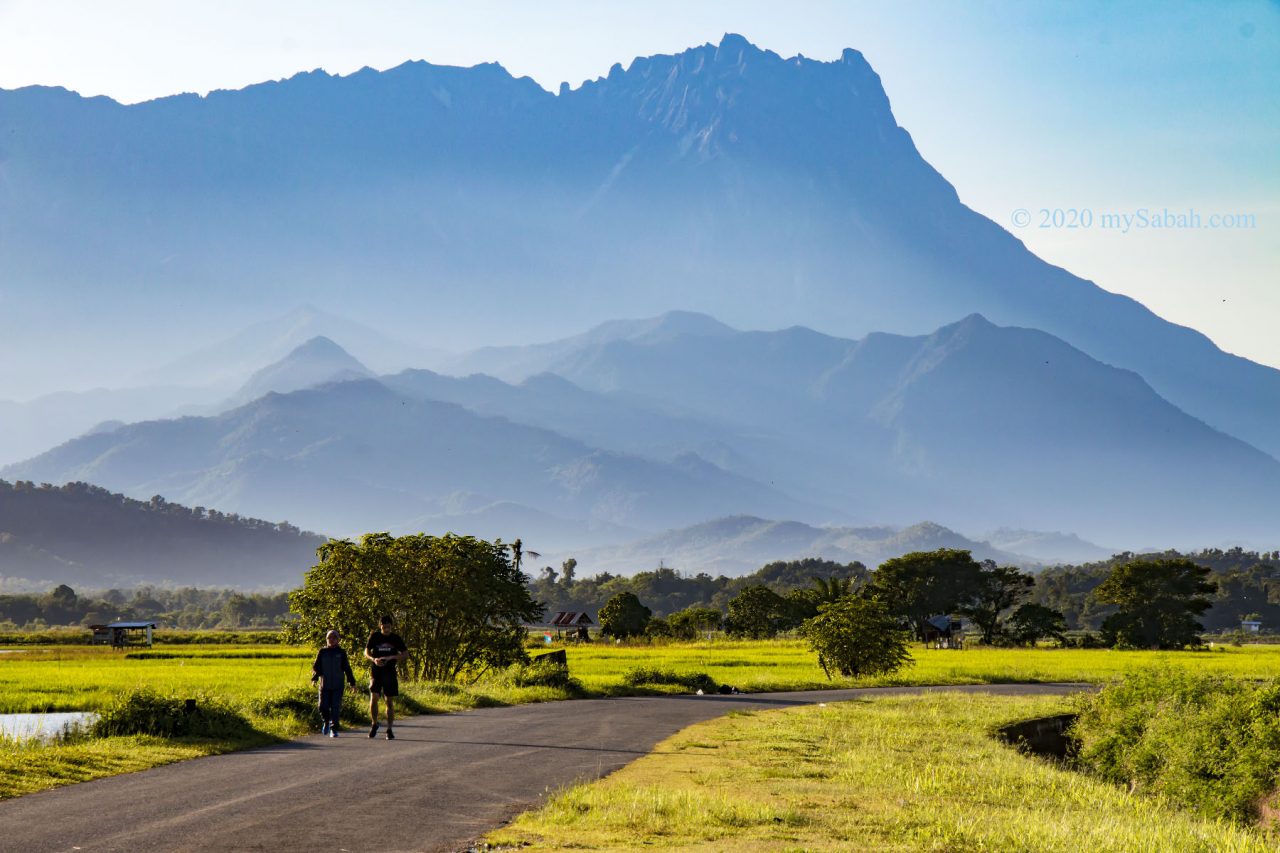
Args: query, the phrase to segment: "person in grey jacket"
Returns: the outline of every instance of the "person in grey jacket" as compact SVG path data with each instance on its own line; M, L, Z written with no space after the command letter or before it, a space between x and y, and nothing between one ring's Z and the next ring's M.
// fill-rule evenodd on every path
M321 734L337 738L339 729L339 716L342 704L344 675L347 683L354 688L356 684L347 653L338 645L340 637L338 631L330 629L326 635L326 644L319 651L313 663L311 680L313 684L319 681L319 710L323 722Z

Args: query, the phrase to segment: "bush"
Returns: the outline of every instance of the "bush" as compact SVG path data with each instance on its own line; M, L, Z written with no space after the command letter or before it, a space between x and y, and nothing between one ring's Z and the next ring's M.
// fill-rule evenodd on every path
M872 676L893 673L911 660L907 647L908 633L901 628L898 618L890 614L883 604L875 599L847 596L820 606L818 615L803 624L802 633L818 656L820 666L830 680L833 670L846 677Z
M251 706L252 712L265 717L287 717L315 729L319 728L321 722L318 707L318 687L299 686L286 689L254 702ZM353 725L367 724L369 719L366 704L366 694L359 688L348 687L344 691L339 717L340 721ZM408 704L401 700L401 707Z
M664 685L677 685L685 687L691 691L702 690L706 693L714 692L718 687L717 683L705 673L678 673L672 670L643 667L630 669L623 677L623 683L629 686Z
M147 735L162 737L190 737L224 739L241 739L256 732L240 712L220 701L206 697L197 697L191 707L186 699L173 696L165 696L148 689L140 689L124 695L102 711L88 729L89 734L96 737Z
M570 676L568 666L545 660L535 660L529 663L512 665L506 672L507 679L516 687L548 687L566 690L575 695L585 694L585 688L578 680Z
M1132 675L1083 700L1080 714L1070 733L1079 741L1078 760L1083 767L1109 781L1143 792L1168 798L1210 817L1246 821L1254 818L1275 790L1280 773L1280 683L1272 681L1260 683L1168 670L1152 670Z

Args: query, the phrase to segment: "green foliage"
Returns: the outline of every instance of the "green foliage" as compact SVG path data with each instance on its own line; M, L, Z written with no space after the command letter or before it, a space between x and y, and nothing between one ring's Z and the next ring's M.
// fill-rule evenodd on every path
M956 612L970 605L977 597L982 586L983 565L974 560L968 550L944 549L927 552L914 552L886 561L874 573L866 590L869 596L879 598L891 611L909 624L918 639L923 639L925 621L932 616Z
M189 709L184 698L163 695L148 689L137 689L123 695L100 711L99 715L89 727L89 733L96 737L147 735L162 737L189 737L223 739L236 739L250 737L253 733L252 726L238 711L219 700L204 696L195 698L194 708Z
M1065 619L1062 613L1040 604L1032 603L1023 603L1008 618L1005 628L1008 639L1015 644L1026 645L1034 645L1042 639L1054 639L1064 643Z
M567 666L544 657L525 663L513 664L506 672L506 677L514 687L548 687L566 690L573 696L584 695L585 689L581 682L571 676Z
M775 637L781 632L794 627L793 608L789 601L764 585L753 585L745 588L729 602L725 628L730 635L755 639L767 639Z
M981 642L988 644L995 642L1001 631L1000 617L1007 610L1016 605L1030 594L1035 582L1033 577L1014 567L998 567L992 564L983 564L971 599L956 610L967 617L981 630Z
M673 638L683 640L695 640L702 633L718 630L723 622L723 616L720 611L713 608L692 606L672 614L666 619Z
M652 611L641 603L635 594L628 592L622 592L612 597L598 613L598 620L603 634L619 639L642 635L651 619Z
M883 603L875 599L847 596L819 606L819 614L803 623L802 633L818 656L820 666L830 680L834 671L846 677L888 675L900 669L912 659L907 648L908 634Z
M718 685L710 676L703 672L689 673L680 673L673 670L653 667L637 667L626 672L622 678L623 684L630 686L665 685L678 685L693 691L702 690L705 694L718 690Z
M1072 732L1079 742L1079 764L1107 780L1144 793L1162 796L1210 817L1248 821L1258 816L1259 807L1273 797L1280 777L1280 681L1257 683L1170 669L1137 672L1085 699Z
M358 544L347 540L331 540L318 550L319 563L306 574L303 587L290 594L291 607L298 618L285 627L289 640L317 645L327 629L337 628L354 663L363 661L363 643L383 612L396 616L396 628L410 651L403 665L411 677L448 682L463 676L474 678L489 669L502 669L528 658L523 648L526 632L521 623L540 617L544 608L530 596L526 577L517 571L504 544L448 534L440 538L421 534L399 537L378 533L365 535Z
M1116 566L1106 580L1093 591L1094 598L1101 603L1117 606L1117 611L1103 621L1102 631L1109 644L1141 648L1180 648L1201 643L1198 634L1202 627L1197 618L1213 604L1208 596L1216 590L1216 584L1205 582L1210 570L1185 559L1133 561Z
M318 692L316 687L295 686L281 690L263 698L250 702L249 707L254 713L267 718L286 718L314 729L318 728L321 721L318 710ZM349 688L344 691L339 716L339 720L353 726L368 723L366 692Z

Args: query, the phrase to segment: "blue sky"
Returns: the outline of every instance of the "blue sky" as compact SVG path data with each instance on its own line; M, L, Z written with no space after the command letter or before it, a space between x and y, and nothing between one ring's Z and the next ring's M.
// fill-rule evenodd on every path
M574 86L638 55L675 52L733 31L781 54L834 60L845 46L861 50L881 75L897 116L924 154L957 188L963 201L1003 225L1043 257L1112 290L1134 296L1168 319L1198 328L1227 350L1280 367L1280 172L1280 4L1272 0L1215 3L993 2L648 2L643 4L544 2L249 2L0 0L0 88L44 83L130 102L182 91L233 88L318 67L337 73L390 67L408 59L463 65L495 61L554 90L563 79ZM1138 213L1198 214L1201 228L1103 228L1102 216ZM1212 216L1225 214L1244 227L1213 227Z

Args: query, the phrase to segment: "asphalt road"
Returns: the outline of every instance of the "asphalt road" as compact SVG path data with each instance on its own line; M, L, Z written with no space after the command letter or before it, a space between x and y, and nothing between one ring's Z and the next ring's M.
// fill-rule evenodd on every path
M465 851L473 840L541 801L548 791L605 775L650 752L656 743L689 725L736 710L770 709L827 701L950 690L1008 695L1063 694L1084 688L1080 684L838 690L729 696L668 696L562 702L413 717L396 722L397 740L367 739L365 731L348 731L335 740L314 735L277 746L188 761L147 771L88 782L0 802L0 851L45 851Z

